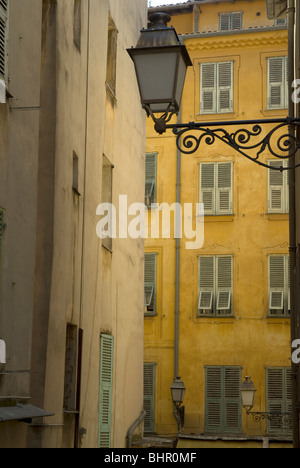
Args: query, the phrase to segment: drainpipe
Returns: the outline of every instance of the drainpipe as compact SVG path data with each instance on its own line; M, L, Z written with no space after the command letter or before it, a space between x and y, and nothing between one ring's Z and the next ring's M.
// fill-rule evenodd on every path
M138 418L129 429L126 436L126 448L131 448L132 443L132 439L133 433L137 427L141 424L144 419L146 415L146 411L144 410L143 410Z
M297 330L296 332L297 317L299 305L297 299L296 282L297 260L296 233L296 222L295 173L295 169L291 169L289 176L289 206L290 212L289 216L290 256L290 276L291 312L291 343L297 338ZM289 117L295 117L295 108L292 99L292 94L293 90L292 85L294 78L295 41L294 35L295 15L295 0L288 0L288 55L289 61L288 73L289 95ZM293 432L294 448L299 448L299 423L298 400L298 366L292 362L292 390L293 412ZM295 135L295 130L291 125L289 132L292 137ZM295 155L290 160L290 165L295 167Z
M179 290L180 286L180 237L181 215L180 204L181 198L180 194L181 184L181 154L178 148L177 151L177 163L176 186L176 242L175 279L175 331L174 354L174 382L179 375L178 371L179 369L179 308L180 294ZM173 414L177 422L179 429L181 426L181 422L176 405L174 403ZM178 123L182 122L181 121L181 112L179 112L178 117Z

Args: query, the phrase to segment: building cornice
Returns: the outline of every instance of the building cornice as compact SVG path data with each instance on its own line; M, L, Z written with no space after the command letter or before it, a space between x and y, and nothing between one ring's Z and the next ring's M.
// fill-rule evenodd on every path
M240 34L232 35L227 35L216 33L204 33L181 35L181 39L185 44L189 51L222 49L249 48L259 46L257 47L274 46L281 46L287 48L288 42L288 37L286 29L284 30L267 29L259 28L255 30L246 30L240 31Z

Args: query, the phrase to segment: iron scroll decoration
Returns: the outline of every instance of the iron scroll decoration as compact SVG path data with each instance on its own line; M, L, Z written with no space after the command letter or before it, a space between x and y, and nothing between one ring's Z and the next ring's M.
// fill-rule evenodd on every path
M179 151L184 154L190 155L195 153L203 142L210 147L218 140L229 146L242 155L257 164L266 168L283 172L283 171L295 169L300 166L300 163L295 165L290 164L286 167L282 166L271 166L260 159L263 155L272 156L281 160L291 160L300 149L300 140L295 136L296 132L291 130L300 129L300 118L294 118L253 120L199 123L191 122L187 124L168 124L175 113L166 113L157 118L151 113L150 109L146 109L148 114L154 119L156 133L163 134L170 128L176 136L176 144ZM238 126L243 128L230 132L223 127ZM272 124L272 130L267 129L264 133L264 126ZM280 131L287 126L287 130L284 134Z

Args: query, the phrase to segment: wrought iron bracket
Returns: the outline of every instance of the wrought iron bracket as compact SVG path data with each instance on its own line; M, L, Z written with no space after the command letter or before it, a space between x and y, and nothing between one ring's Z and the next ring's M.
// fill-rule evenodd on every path
M291 117L274 119L232 121L197 123L197 122L170 124L168 123L175 114L167 112L157 119L148 109L148 117L150 114L155 123L155 130L160 134L164 134L168 129L172 130L176 137L176 143L177 147L181 153L190 155L195 153L199 148L202 142L205 142L207 146L212 146L216 141L220 141L233 149L256 164L264 167L282 172L300 167L300 163L296 164L292 162L294 157L300 148L300 141L296 131L300 126L300 119ZM259 159L264 156L273 157L283 160L289 160L290 164L286 167L282 166L271 166L266 162ZM225 127L235 127L233 131L229 131Z
M253 418L254 422L261 422L262 420L266 420L270 422L274 425L286 429L291 429L291 422L294 414L290 413L270 412L271 413L263 412L247 412L247 415L251 415Z

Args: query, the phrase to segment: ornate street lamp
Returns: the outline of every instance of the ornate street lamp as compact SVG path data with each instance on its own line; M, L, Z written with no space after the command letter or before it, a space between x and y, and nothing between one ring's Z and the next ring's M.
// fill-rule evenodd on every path
M212 145L219 140L255 163L273 170L283 171L296 168L300 166L291 164L287 167L270 166L259 159L265 153L280 159L292 159L300 148L300 142L295 135L295 129L300 126L300 119L291 117L274 119L231 121L199 123L194 122L173 124L169 123L172 117L179 113L180 105L187 68L193 64L185 46L181 44L175 29L166 25L172 19L165 13L156 13L150 17L151 28L141 30L141 35L136 47L127 50L134 63L141 97L141 102L148 115L152 117L157 133L164 134L169 128L177 137L176 142L179 150L185 154L192 154L196 152L202 142ZM223 127L239 127L231 133ZM272 129L262 130L265 125L272 125ZM281 130L288 127L287 133L283 134Z
M184 408L182 407L181 406L184 400L185 393L186 389L184 384L181 379L181 377L176 377L173 382L171 386L171 391L172 399L174 406L174 414L176 421L177 419L178 427L178 433L182 432L181 431L181 428L184 423Z
M254 406L256 390L254 383L251 381L251 377L246 376L244 381L241 387L240 391L242 403L247 415L251 415L256 423L262 420L267 420L272 423L272 425L280 427L284 427L287 429L291 428L292 413L273 412L251 412L251 410Z

